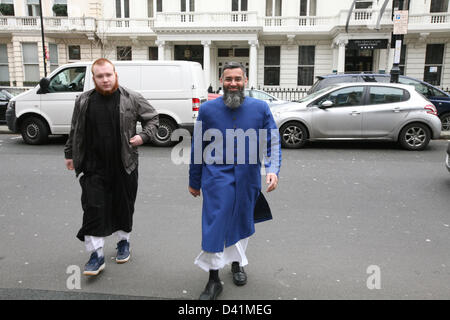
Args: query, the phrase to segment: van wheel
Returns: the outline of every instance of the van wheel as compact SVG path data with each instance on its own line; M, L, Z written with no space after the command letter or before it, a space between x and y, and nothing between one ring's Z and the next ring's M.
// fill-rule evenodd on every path
M159 122L159 126L158 126L156 135L153 139L152 141L154 145L162 147L168 147L173 145L177 142L175 141L171 141L171 137L176 128L176 126L173 121L172 121L168 119L160 119Z
M415 123L405 126L401 131L399 137L399 142L402 147L408 150L422 150L426 148L431 138L431 133L427 126L419 123Z
M46 124L42 119L35 117L29 117L24 120L21 125L21 132L23 139L27 144L34 145L38 145L46 143L48 139L49 130Z

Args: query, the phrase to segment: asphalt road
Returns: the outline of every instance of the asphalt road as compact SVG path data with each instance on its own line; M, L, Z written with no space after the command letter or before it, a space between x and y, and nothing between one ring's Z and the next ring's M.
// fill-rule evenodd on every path
M233 285L229 267L219 273L225 287L220 299L299 299L450 299L450 293L450 175L444 167L446 140L431 141L427 150L420 152L401 151L394 143L347 142L314 143L301 150L283 150L283 161L279 188L268 196L275 220L256 225L256 233L250 240L248 250L249 264L246 268L249 278L248 285L238 288ZM73 173L64 168L62 138L52 138L50 144L42 146L26 146L19 135L0 134L0 299L139 299L197 299L207 281L207 274L192 263L200 250L201 232L201 200L192 198L187 191L187 165L176 165L171 162L171 148L140 147L139 188L131 243L133 256L128 264L118 265L114 262L116 238L108 237L105 250L107 267L98 278L81 277L77 290L77 268L81 271L88 258L83 245L75 236L81 224L80 186Z

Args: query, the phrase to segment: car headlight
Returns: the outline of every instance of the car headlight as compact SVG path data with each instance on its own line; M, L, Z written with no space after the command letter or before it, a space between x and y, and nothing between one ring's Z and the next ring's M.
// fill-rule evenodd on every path
M15 109L16 101L9 101L8 106L7 104L7 109Z

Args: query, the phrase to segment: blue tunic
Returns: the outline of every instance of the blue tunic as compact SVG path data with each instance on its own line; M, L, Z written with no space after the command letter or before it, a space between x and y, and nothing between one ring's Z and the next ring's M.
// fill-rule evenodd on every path
M226 106L221 97L203 104L202 103L194 130L191 153L191 162L189 172L189 184L193 189L202 190L203 196L202 219L202 250L208 252L222 252L224 248L252 235L255 231L254 224L254 208L261 189L261 162L260 151L267 156L263 160L267 173L279 173L281 161L281 149L278 129L274 121L269 107L265 101L247 97L239 108L233 110ZM245 132L244 140L237 136Z

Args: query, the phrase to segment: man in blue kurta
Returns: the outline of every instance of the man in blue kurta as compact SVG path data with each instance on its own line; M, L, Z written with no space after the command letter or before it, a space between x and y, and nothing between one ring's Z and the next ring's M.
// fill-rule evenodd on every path
M269 218L255 220L255 206L261 202L268 209L267 204L261 192L261 163L264 162L268 193L277 188L281 159L281 154L279 133L267 102L244 96L244 89L247 82L245 68L239 63L231 62L224 65L222 80L224 96L202 104L195 126L191 152L191 163L189 173L189 192L195 197L200 196L200 189L203 193L202 224L202 251L194 263L211 274L204 291L200 296L200 300L214 300L222 291L222 285L217 272L228 264L232 263L233 282L238 286L246 284L247 276L243 268L248 262L245 254L248 239L255 231L254 223L271 218L269 208Z

